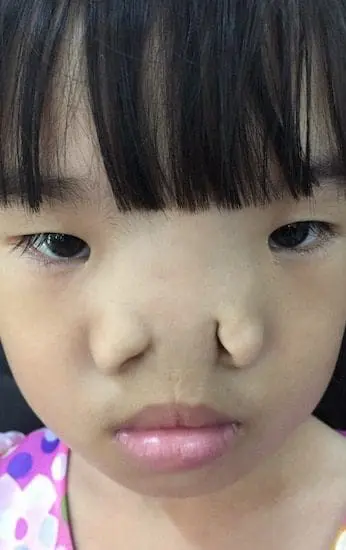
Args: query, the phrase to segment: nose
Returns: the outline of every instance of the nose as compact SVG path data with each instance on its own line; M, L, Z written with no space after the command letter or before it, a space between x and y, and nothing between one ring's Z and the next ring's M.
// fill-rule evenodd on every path
M234 312L222 312L221 318L218 322L217 334L220 350L220 360L224 365L235 368L240 368L249 367L255 365L262 351L264 344L264 324L260 319L258 315L253 314L246 317L238 316L234 319Z
M250 367L256 364L264 345L264 327L258 315L243 312L237 312L232 308L222 308L218 315L213 315L211 310L208 315L205 310L191 309L191 304L186 304L185 311L180 303L179 308L166 309L165 314L161 310L155 315L152 309L147 317L115 307L115 314L107 316L108 326L101 324L93 333L91 347L96 367L107 375L124 372L133 361L147 355L149 350L156 355L156 359L168 369L171 364L174 368L191 369L193 364L205 369L215 368L220 365L229 369Z
M105 316L101 322L91 331L90 342L91 352L95 363L98 369L106 374L112 374L125 370L130 361L136 359L145 354L150 347L152 342L150 330L148 328L138 315L134 314L119 306L115 314Z

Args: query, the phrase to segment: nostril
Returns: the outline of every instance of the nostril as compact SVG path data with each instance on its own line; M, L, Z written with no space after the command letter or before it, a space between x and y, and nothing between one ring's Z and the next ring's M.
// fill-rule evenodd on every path
M218 325L217 334L216 333L219 357L222 363L229 367L238 368L247 367L254 363L257 359L262 350L264 334L262 325L258 322L251 322L247 322L234 324L234 323Z
M142 323L134 316L124 314L110 318L105 318L105 322L95 327L90 336L90 350L96 368L106 375L111 375L123 373L137 365L144 355L151 349L153 344L151 332L146 325ZM109 321L106 327L106 320Z
M220 337L220 330L218 325L216 332L216 335L217 347L219 355L231 356L229 352L223 343Z
M124 374L136 368L143 359L143 358L148 356L153 347L150 343L146 345L145 349L137 353L129 354L129 358L122 362L119 367L118 369L118 373L120 374Z
M221 350L218 357L218 365L229 370L231 369L235 369L239 368L239 366L235 364L232 357L225 351Z
M233 366L233 361L232 357L230 353L223 343L220 337L219 332L219 328L217 328L216 335L217 349L218 363L229 368Z

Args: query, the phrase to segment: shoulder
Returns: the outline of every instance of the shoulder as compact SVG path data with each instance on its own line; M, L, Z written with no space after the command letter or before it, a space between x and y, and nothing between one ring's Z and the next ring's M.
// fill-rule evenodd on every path
M20 432L11 431L7 432L3 432L5 433L0 432L0 456L5 454L6 453L13 447L21 442L25 437L25 435Z
M66 447L57 436L47 428L42 428L29 434L16 444L11 447L7 452L0 457L0 475L8 470L12 471L14 463L18 465L12 473L21 477L27 469L32 469L39 470L42 465L47 462L51 462L57 456L66 455L68 451Z
M29 434L17 445L13 447L4 455L0 457L0 495L7 498L0 498L0 516L2 507L12 500L14 496L30 491L37 496L45 495L53 503L56 495L65 481L67 471L68 449L50 430L43 428Z
M69 449L48 429L40 429L27 436L17 445L8 451L6 455L0 457L0 547L2 548L1 542L5 542L5 548L24 548L32 550L42 547L41 537L44 536L49 548L56 547L57 542L68 540L68 527L65 523L64 506L66 493Z

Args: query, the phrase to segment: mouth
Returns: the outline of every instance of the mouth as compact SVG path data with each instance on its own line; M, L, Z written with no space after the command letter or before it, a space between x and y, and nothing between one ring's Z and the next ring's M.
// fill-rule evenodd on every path
M169 404L165 405L155 405L144 408L138 413L133 416L127 421L119 426L119 429L140 430L166 429L181 428L202 428L233 424L237 424L236 420L205 405L193 406L182 404Z
M148 467L152 470L170 472L196 469L207 465L224 455L228 451L240 428L240 422L207 406L202 405L195 407L183 404L179 405L158 405L145 408L114 430L114 440L126 454L142 466Z

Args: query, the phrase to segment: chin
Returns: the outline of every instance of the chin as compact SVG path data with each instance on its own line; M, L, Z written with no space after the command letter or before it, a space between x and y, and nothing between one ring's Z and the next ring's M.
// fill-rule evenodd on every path
M113 481L131 491L141 495L156 498L167 498L178 499L195 498L216 493L220 493L234 484L242 477L240 472L238 476L228 468L226 472L215 467L211 467L187 472L153 474L149 472L146 476L143 472L128 476L112 476Z

